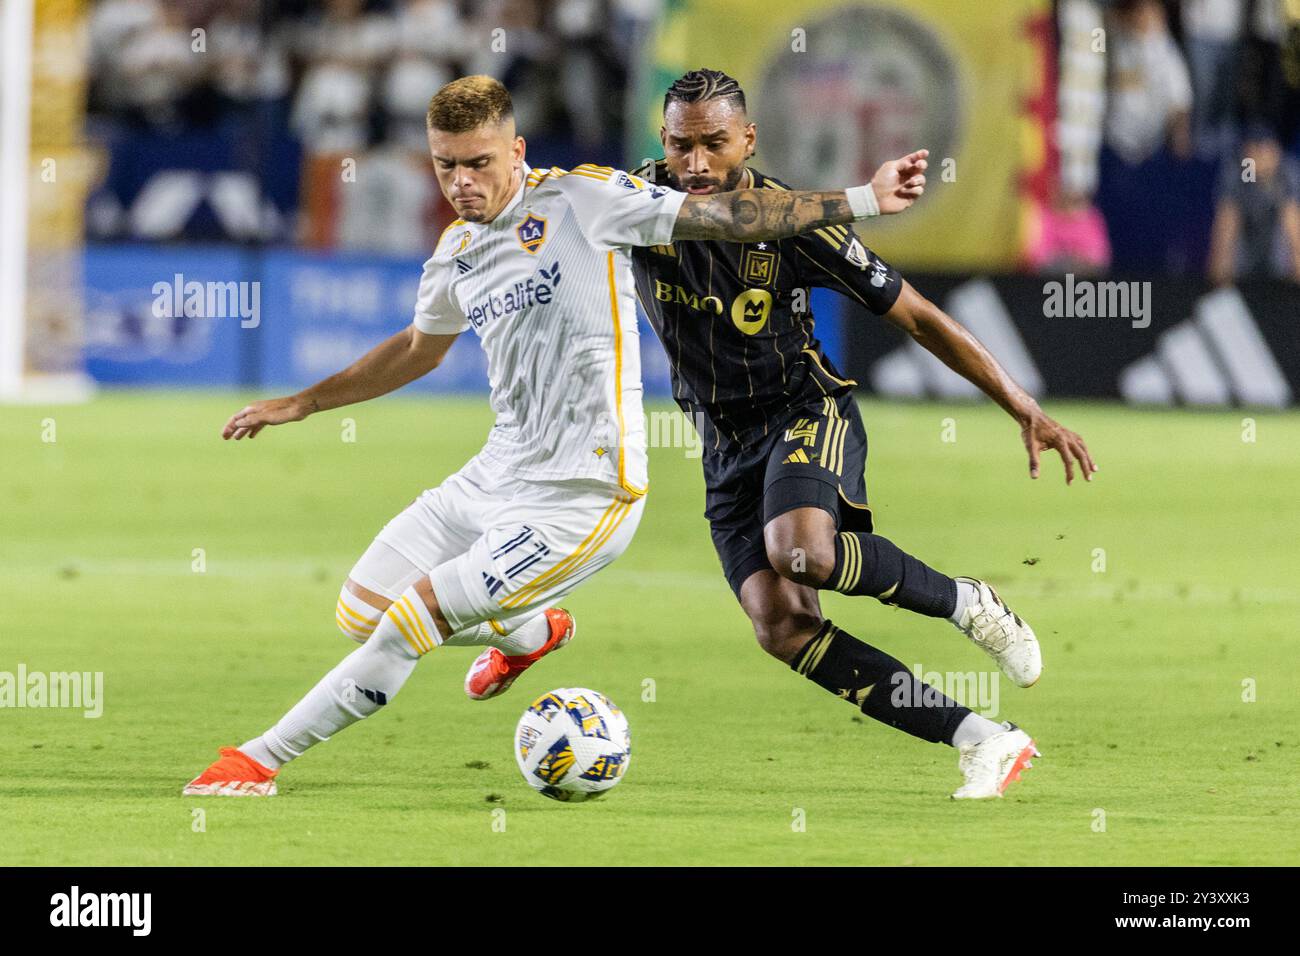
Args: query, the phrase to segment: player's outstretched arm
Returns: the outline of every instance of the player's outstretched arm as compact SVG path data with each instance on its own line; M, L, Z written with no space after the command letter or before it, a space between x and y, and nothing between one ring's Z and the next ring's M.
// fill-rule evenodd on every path
M294 395L254 402L233 415L221 430L223 439L253 438L266 426L302 420L312 413L364 401L388 393L428 373L441 362L457 335L430 335L420 332L412 325L393 335L345 369Z
M839 191L749 189L703 196L688 196L678 214L673 233L673 240L717 240L746 242L782 239L827 226L847 224L877 215L898 213L909 207L923 194L928 151L920 150L903 158L885 163L877 171L870 184Z
M968 331L904 281L898 299L884 318L908 333L912 338L951 368L978 387L1020 423L1022 439L1029 454L1030 477L1037 479L1040 471L1040 452L1049 448L1057 450L1064 462L1067 484L1073 481L1075 459L1088 482L1097 470L1083 439L1046 415L1033 397L1014 381L982 344Z

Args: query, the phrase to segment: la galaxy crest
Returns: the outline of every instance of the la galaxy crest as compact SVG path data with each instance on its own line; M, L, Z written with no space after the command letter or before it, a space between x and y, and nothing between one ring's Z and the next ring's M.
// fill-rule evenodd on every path
M530 212L516 228L517 236L522 247L531 254L535 254L545 241L546 219Z

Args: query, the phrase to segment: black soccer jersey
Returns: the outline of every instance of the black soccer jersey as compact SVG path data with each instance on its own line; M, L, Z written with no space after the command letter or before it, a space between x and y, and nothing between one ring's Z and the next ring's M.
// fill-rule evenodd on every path
M902 277L861 243L850 226L830 226L786 240L762 242L682 241L632 250L637 294L669 355L674 398L701 430L705 450L726 452L756 442L781 425L789 408L826 395L837 395L853 387L827 359L815 334L809 293L812 286L833 289L881 316L891 308L901 291ZM739 188L788 189L783 183L750 168ZM638 174L661 185L670 184L663 160L638 170Z

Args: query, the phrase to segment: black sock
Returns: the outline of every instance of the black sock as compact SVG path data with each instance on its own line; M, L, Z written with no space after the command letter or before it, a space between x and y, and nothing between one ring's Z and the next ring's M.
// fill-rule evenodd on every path
M896 659L840 630L826 620L791 663L791 668L839 697L857 704L865 715L927 741L951 744L956 729L971 711L934 688L919 681Z
M867 532L839 532L835 541L835 566L822 588L850 595L869 595L886 603L929 616L946 618L951 616L956 608L957 588L955 581L933 569L916 558L904 552L886 538Z

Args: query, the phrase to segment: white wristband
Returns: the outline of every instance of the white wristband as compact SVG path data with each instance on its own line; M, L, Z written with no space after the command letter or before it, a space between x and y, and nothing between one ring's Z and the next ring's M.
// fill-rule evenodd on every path
M847 189L845 193L856 221L880 215L880 207L872 186L870 184L863 186L858 186Z

